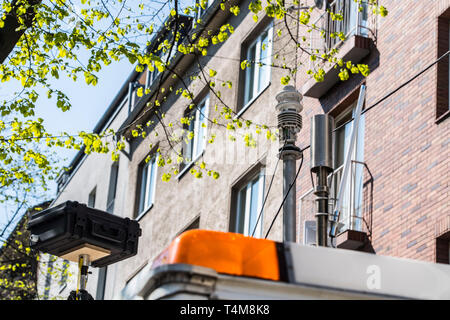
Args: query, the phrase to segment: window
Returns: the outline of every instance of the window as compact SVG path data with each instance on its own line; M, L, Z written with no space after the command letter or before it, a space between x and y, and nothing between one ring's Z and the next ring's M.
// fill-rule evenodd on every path
M95 206L96 194L96 187L94 187L94 188L90 193L88 197L88 203L87 205L92 208L96 207Z
M262 170L255 175L241 187L236 190L234 197L234 201L235 215L231 231L243 234L246 236L250 236L261 237L262 230L263 214L258 218L262 208L264 189L264 170Z
M195 218L193 222L188 225L183 231L184 232L190 230L199 229L200 225L200 217L196 217L198 218Z
M248 63L245 69L245 77L244 84L245 82L244 97L244 106L248 105L251 101L257 97L270 83L271 68L272 40L273 26L272 23L267 27L266 27L252 43L247 47L246 52L245 59Z
M325 30L329 32L325 33L326 49L329 50L341 41L339 37L330 35L334 33L341 33L346 37L350 37L356 35L360 35L368 38L368 6L366 1L361 2L360 4L354 0L337 0L332 2L329 9L333 14L342 14L343 20L333 20L330 14L326 14L326 21Z
M450 236L450 232L447 233L442 236L441 236L436 239L436 261L437 263L450 264L450 239L449 241Z
M450 88L450 58L448 55L437 64L437 96L436 121L439 122L447 118L450 113L450 94L449 96ZM438 19L438 57L440 57L450 50L450 7Z
M111 167L110 173L110 177L108 193L107 202L107 207L106 211L110 213L114 213L114 203L116 195L117 184L118 176L119 163L118 162L114 162Z
M173 32L169 32L167 36L161 40L159 45L155 49L152 53L160 58L160 62L154 62L153 66L151 69L147 67L147 76L145 88L150 88L153 83L158 77L161 73L162 67L170 63L171 59L174 57L177 52L178 45L182 39L174 42L173 47L170 47L173 41Z
M140 88L144 88L144 85L140 84L137 80L136 82L130 82L129 85L128 99L130 102L128 108L130 113L132 112L137 104L141 98L142 97L139 97L137 93L139 89Z
M146 84L144 89L149 89L155 80L157 79L161 72L159 70L157 65L154 65L151 70L147 66L147 75ZM155 55L160 56L161 62L162 60L162 64L160 67L166 63L168 54L169 53L168 51L163 54L163 52L160 52ZM172 49L171 58L176 52L175 48Z
M150 209L154 201L155 195L155 190L157 171L157 162L158 154L154 154L148 162L144 162L141 166L140 173L140 182L139 201L139 205L138 209L137 218L139 218L146 212Z
M199 229L200 227L200 217L196 217L189 225L184 228L183 229L182 231L177 234L177 236L189 230Z
M307 220L305 221L304 222L304 238L303 243L306 245L315 245L316 243L316 221L311 220Z
M345 224L344 229L361 230L362 226L363 172L364 166L360 164L364 159L364 138L365 116L362 114L359 121L359 127L357 132L355 145L351 157L352 162L350 165L350 170L347 182L341 193L342 208L340 220ZM331 194L336 198L338 194L338 190L342 177L345 158L350 145L352 128L354 121L350 121L355 114L356 100L348 109L339 116L335 118L335 126L337 129L335 133L334 168L333 189Z
M156 79L159 73L158 69L155 67L154 67L152 72L148 67L147 70L146 87L146 89L150 88L150 87L152 84Z
M107 272L107 266L100 268L98 271L97 292L96 293L96 300L103 300L105 295L106 282Z
M211 5L214 1L215 0L197 0L198 10L197 19L201 18L203 15Z
M187 166L186 165L196 161L201 155L206 147L207 129L207 122L208 112L209 98L208 96L202 100L201 103L185 114L188 119L188 124L185 125L185 130L187 130L187 137L185 138L183 150L183 156L185 160L183 166Z

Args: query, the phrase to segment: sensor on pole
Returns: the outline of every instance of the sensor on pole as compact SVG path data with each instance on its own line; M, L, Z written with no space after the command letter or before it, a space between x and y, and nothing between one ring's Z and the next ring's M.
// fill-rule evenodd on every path
M297 133L302 129L302 118L300 114L303 108L301 104L302 95L292 86L285 86L281 92L277 94L276 98L278 102L275 109L278 111L278 126L280 134L279 139L281 146L279 150L279 157L283 162L283 194L286 198L283 208L283 241L296 242L296 190L295 186L296 166L296 160L300 159L302 155L301 149L295 145L297 137Z

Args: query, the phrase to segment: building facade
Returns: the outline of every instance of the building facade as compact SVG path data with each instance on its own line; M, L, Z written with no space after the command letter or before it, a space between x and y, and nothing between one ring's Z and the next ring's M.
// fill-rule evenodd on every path
M383 1L390 14L385 19L378 18L378 23L367 33L359 30L359 36L372 38L371 42L366 44L355 36L353 47L368 49L359 62L369 65L370 74L366 77L357 76L326 89L319 88L314 92L315 83L303 80L304 105L308 106L306 112L312 114L324 112L334 117L336 130L334 154L336 181L342 169L342 154L347 147L351 132L348 124L344 125L354 112L359 90L362 84L366 85L365 107L368 111L361 116L359 130L352 165L352 184L345 196L347 202L346 217L355 217L347 222L349 228L363 232L369 238L352 246L362 248L365 241L371 244L364 249L378 254L445 263L449 263L449 149L448 55L435 64L432 64L448 51L448 18L450 1L406 1L400 5L392 1ZM304 238L307 221L311 221L311 183L309 177L303 175L298 186L300 213L300 232ZM336 242L350 245L351 235L347 234ZM301 134L300 145L308 143L308 137ZM340 55L350 51L344 42ZM360 24L370 27L370 22ZM413 77L425 70L418 78ZM401 86L394 94L389 94Z
M310 145L310 118L315 114L329 114L334 120L334 174L330 175L331 198L336 199L352 131L361 84L366 86L365 113L360 117L351 159L348 183L342 189L341 230L333 245L338 247L394 256L445 263L449 262L450 217L449 184L448 56L384 100L386 95L410 79L448 51L449 1L383 1L390 14L382 19L364 7L362 11L350 0L330 2L330 10L344 13L344 20L333 25L326 10L315 10L310 20L347 35L343 41L309 32L293 18L302 11L293 6L286 21L269 18L260 12L256 23L249 9L250 1L228 1L227 6L240 5L239 15L220 8L220 1L210 1L197 17L180 16L185 40L179 39L177 44L189 45L193 34L216 35L222 25L227 25L227 40L210 47L205 55L159 52L161 59L170 61L169 70L159 73L157 69L132 72L94 130L99 132L112 127L126 142L117 162L112 162L110 155L84 154L83 150L75 157L68 172L61 175L55 205L68 200L75 200L113 214L138 220L142 229L137 256L93 272L88 283L88 290L96 299L113 299L127 285L132 285L138 274L150 267L153 260L179 233L194 228L235 232L282 241L282 216L276 214L283 198L282 165L277 163L278 141L271 136L277 126L276 95L283 89L282 78L288 75L289 67L300 64L307 69L322 70L323 82L308 78L304 72L298 72L290 81L303 96L303 128L298 135L297 145L303 149ZM314 197L309 169L310 155L305 149L297 186L297 243L315 244ZM337 47L341 59L370 66L370 74L366 77L350 72L348 81L339 81L339 70L312 60L307 52L326 53ZM163 27L152 42L154 53L171 34ZM310 37L311 46L305 51L300 50L293 39L300 43L304 37ZM174 155L172 164L161 165L159 154ZM136 93L140 87L145 92L141 98ZM136 132L143 132L144 136L135 137ZM313 5L315 1L306 1L306 5ZM169 17L166 26L174 22ZM335 201L330 201L330 213ZM196 22L200 27L191 29ZM168 139L177 136L183 139Z

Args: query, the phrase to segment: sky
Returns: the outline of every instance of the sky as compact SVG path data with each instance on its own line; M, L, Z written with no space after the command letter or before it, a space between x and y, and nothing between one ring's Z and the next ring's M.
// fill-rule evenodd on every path
M82 78L75 82L68 78L62 78L52 81L54 86L62 90L68 97L72 104L72 108L68 111L64 112L57 108L54 100L47 100L47 97L38 99L35 111L37 117L44 119L44 124L48 132L56 135L64 131L70 134L76 134L81 131L91 132L106 110L116 94L134 68L126 58L118 62L114 62L102 69L98 74L99 80L96 86L88 86ZM0 234L1 234L16 210L18 204L0 204ZM65 165L69 165L71 161L78 151L70 149L60 148L54 148L60 161L59 166ZM0 98L11 95L17 88L17 84L11 84L8 86L3 85L0 89ZM52 196L56 195L56 182L50 181L50 188L48 195ZM18 215L5 232L3 238L11 231L21 216ZM48 196L42 199L42 201L48 200Z
M81 131L91 132L112 101L118 91L134 68L126 58L118 62L115 61L108 66L103 66L102 70L96 74L99 78L97 86L88 86L82 77L76 82L66 77L51 80L54 87L59 89L67 95L73 107L68 111L64 112L57 108L55 99L49 101L46 97L46 91L39 91L41 96L37 101L35 111L35 118L42 118L47 132L56 135L65 132L72 134L76 134ZM171 2L149 2L134 0L127 2L127 6L134 12L140 12L137 7L141 2L145 4L147 17L154 17L146 20L147 24L154 23L156 31L158 26L167 16L171 8ZM0 204L0 234L16 210L17 204ZM60 160L59 166L68 166L78 151L63 148L53 148ZM0 85L0 101L12 97L14 92L20 91L21 87L19 83L11 82ZM30 203L29 206L36 205L56 195L56 182L50 180L50 190L47 196L36 203ZM122 10L122 4L115 8L109 7L111 14L115 16L117 12L128 15L127 10ZM183 8L194 3L194 0L180 0L179 5ZM74 10L78 13L83 6L74 0ZM9 230L16 226L14 221L8 229ZM76 19L66 25L76 23ZM141 18L146 19L145 13ZM82 53L78 54L82 60ZM157 12L156 16L152 15Z

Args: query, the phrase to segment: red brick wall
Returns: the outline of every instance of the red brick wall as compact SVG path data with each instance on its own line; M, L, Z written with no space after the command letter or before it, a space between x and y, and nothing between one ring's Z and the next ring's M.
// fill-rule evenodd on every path
M439 121L443 120L448 115L449 107L449 56L447 55L437 66L437 85L436 102L437 106L436 111L436 117ZM438 20L437 37L437 41L438 55L439 57L446 53L449 49L449 31L450 13L450 9L449 9L439 16Z
M436 262L436 224L450 213L450 194L449 189L450 167L450 118L436 124L436 114L438 98L437 81L437 66L434 67L373 109L366 113L364 157L367 164L374 177L372 227L372 245L376 254L403 257ZM380 19L376 48L363 62L371 66L371 73L366 80L367 89L366 107L371 105L438 58L438 18L450 5L450 0L445 8L442 1L427 0L421 1L408 0L402 1L380 1L389 11L389 16ZM304 127L299 135L299 146L305 146L309 144L310 117L316 113L328 112L360 85L363 79L358 76L334 87L321 100L304 97ZM309 168L309 154L305 154L304 168L297 186L298 198L311 187Z

